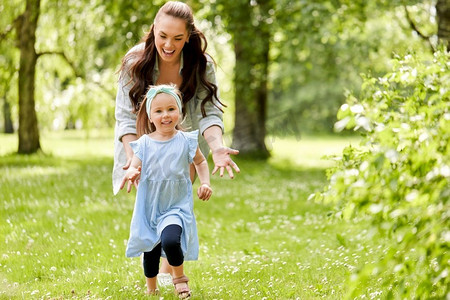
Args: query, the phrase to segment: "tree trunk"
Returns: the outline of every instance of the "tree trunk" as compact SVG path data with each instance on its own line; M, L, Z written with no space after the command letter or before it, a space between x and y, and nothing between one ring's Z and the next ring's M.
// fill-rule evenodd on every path
M27 0L26 5L26 9L20 21L17 29L20 54L20 62L18 86L19 104L19 140L18 153L30 154L37 152L40 148L38 124L35 106L35 76L37 57L35 46L37 24L40 11L40 0Z
M14 130L11 117L11 110L10 105L5 96L3 99L4 100L3 107L4 128L4 133L8 133L9 134L14 133Z
M235 91L235 127L233 133L233 138L232 147L238 149L243 156L247 154L260 158L265 158L269 157L269 153L265 144L266 128L266 110L268 93L267 90L267 83L269 56L270 34L268 26L262 22L256 25L254 24L255 18L252 7L246 3L240 7L241 13L236 14L234 33L233 31L235 58L236 60L234 81Z
M446 44L447 50L449 50L450 52L450 1L448 0L438 0L436 5L438 24L438 39L442 41Z
M265 143L265 136L266 132L265 128L266 112L267 94L266 81L258 81L252 73L254 67L251 62L243 58L239 44L235 44L236 66L234 84L236 88L235 95L235 127L233 133L233 148L239 149L241 154L251 154L266 157L268 157L268 152Z

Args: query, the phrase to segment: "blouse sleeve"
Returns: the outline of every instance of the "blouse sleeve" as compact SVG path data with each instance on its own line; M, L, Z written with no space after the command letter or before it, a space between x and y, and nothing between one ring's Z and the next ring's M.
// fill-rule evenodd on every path
M198 130L196 130L189 132L185 132L184 135L186 136L188 143L188 149L189 155L188 153L189 159L189 163L192 163L194 158L195 157L198 146Z
M203 117L201 109L201 103L206 97L208 92L201 84L198 88L197 95L199 101L196 107L196 115L199 121L199 128L201 135L208 128L214 125L218 126L222 129L222 133L224 132L223 115L222 111L216 106L222 107L216 98L213 97L214 104L210 101L206 102L204 106L206 117ZM214 84L218 87L213 61L208 57L207 65L206 70L206 79L210 82ZM219 90L217 90L217 95L219 98Z
M118 84L116 99L115 109L116 127L116 135L119 141L121 141L123 136L127 134L136 134L136 115L133 111L133 107L131 101L129 97L129 93L132 86L132 82L130 82L131 77L128 73L129 63L121 72L119 77ZM135 47L129 51L135 51Z
M129 144L133 151L136 156L142 161L143 157L143 142L144 142L142 138L139 138L138 140L130 142Z

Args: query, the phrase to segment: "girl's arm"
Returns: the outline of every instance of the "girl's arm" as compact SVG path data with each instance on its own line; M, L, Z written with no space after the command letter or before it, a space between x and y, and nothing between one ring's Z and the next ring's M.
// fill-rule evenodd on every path
M130 167L128 168L120 186L120 189L124 189L122 188L124 187L126 182L128 181L127 190L128 194L131 190L133 185L134 185L136 189L137 189L141 171L142 163L140 159L135 155L133 155Z
M207 162L205 158L198 148L197 149L196 154L194 158L194 164L198 177L200 181L200 186L197 191L198 197L202 200L209 200L212 194L212 190L210 186L209 170Z

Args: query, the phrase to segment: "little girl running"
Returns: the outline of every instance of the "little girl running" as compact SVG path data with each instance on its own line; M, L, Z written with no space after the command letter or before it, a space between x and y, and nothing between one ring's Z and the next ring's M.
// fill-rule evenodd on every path
M209 178L209 171L206 159L199 150L197 140L199 131L187 132L180 131L178 125L181 121L181 115L182 107L180 93L173 85L159 85L150 87L140 107L137 117L137 134L140 138L136 141L130 143L134 153L131 164L121 184L121 190L127 182L127 192L131 191L133 184L137 189L137 195L130 228L130 235L127 246L126 257L137 257L143 253L143 264L148 294L158 294L156 279L159 267L160 257L166 257L169 263L173 268L173 282L177 294L183 299L190 297L191 293L187 283L189 279L184 273L183 266L184 260L197 260L199 251L196 222L193 211L192 184L190 178L190 163L194 164L201 184L196 193L201 200L208 200L212 193Z

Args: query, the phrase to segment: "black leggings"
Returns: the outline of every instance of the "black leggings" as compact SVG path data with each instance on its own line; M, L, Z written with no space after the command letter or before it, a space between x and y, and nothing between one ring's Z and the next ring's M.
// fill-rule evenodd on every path
M169 264L176 267L182 265L184 261L184 256L182 252L181 245L181 238L182 228L178 225L169 225L162 230L161 237L161 242L154 249L149 252L144 252L143 261L144 273L147 278L155 277L158 273L159 269L159 265L161 253L161 247L166 254Z

